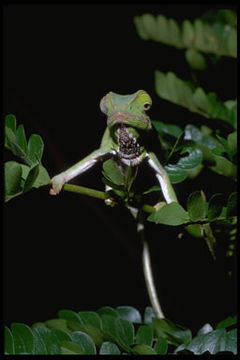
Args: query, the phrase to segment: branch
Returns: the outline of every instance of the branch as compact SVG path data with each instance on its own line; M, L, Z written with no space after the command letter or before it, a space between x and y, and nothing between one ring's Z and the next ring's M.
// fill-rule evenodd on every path
M63 186L63 190L80 194L86 195L103 200L110 199L111 199L111 196L106 192L93 189L81 186L70 184L66 184ZM202 225L211 223L213 221L209 221L207 218L196 222L190 221L181 225L185 226L191 225L195 224L199 224ZM141 209L144 211L148 213L152 213L156 211L156 209L152 206L148 204L143 204ZM237 218L235 217L237 216L232 216L230 217L218 217L214 219L214 222L218 221L222 221L227 219L229 220Z
M63 187L63 190L76 193L90 196L96 198L104 200L108 199L110 195L105 192L96 190L81 186L69 184L65 184Z

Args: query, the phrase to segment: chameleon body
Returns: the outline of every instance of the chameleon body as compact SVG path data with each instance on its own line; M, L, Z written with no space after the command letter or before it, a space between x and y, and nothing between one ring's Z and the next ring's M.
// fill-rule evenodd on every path
M153 152L148 152L146 148L141 143L141 131L150 131L152 127L150 118L146 115L146 111L151 107L152 99L145 90L140 90L135 93L130 95L120 95L113 92L110 92L101 99L100 104L100 108L103 113L107 115L107 127L105 131L99 148L77 163L65 171L55 176L51 180L50 195L57 195L61 190L63 185L76 176L86 171L99 161L112 157L123 172L130 166L136 169L143 161L147 161L149 165L154 171L161 188L166 204L177 200L176 195L165 170Z

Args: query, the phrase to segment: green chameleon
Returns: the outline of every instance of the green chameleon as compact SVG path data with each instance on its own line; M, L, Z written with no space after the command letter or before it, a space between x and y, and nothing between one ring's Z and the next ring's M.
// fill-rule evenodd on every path
M50 194L55 195L59 193L65 183L89 169L99 161L105 160L110 157L115 161L124 177L128 175L131 167L130 173L134 180L139 165L143 162L147 162L154 171L164 197L165 203L177 202L176 196L166 171L159 161L154 153L147 150L141 143L141 133L145 131L149 131L152 127L150 118L146 115L145 111L151 107L152 99L145 90L140 90L135 93L130 95L121 95L111 92L102 98L100 104L100 108L103 113L107 115L107 127L105 131L99 148L77 163L65 171L53 177L50 182ZM144 227L142 218L139 209L126 205L137 221L137 230L142 240L143 246L143 268L149 297L157 317L164 318L163 312L159 303L152 272L150 254L147 241L145 239L143 233ZM111 206L112 199L109 198L104 201ZM153 206L158 209L160 202ZM107 190L112 189L108 185Z
M154 170L166 203L177 202L176 196L166 171L153 152L148 152L146 148L140 145L141 138L140 131L149 131L152 127L150 118L146 115L145 111L151 107L152 101L150 97L145 90L140 90L135 93L130 95L120 95L113 92L110 92L101 99L100 106L101 111L107 115L107 127L104 134L99 148L91 153L86 157L65 171L55 176L51 180L51 184L50 195L57 195L61 190L63 185L68 182L73 178L89 169L99 161L112 157L120 168L123 174L127 172L128 167L137 168L143 161L147 161L150 167Z

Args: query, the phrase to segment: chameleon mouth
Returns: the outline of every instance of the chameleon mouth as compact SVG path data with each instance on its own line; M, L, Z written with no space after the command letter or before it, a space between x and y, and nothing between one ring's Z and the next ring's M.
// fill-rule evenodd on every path
M150 119L148 116L144 116L129 114L127 113L117 112L113 114L108 118L108 123L111 124L127 124L141 128L146 128L151 129L152 127Z

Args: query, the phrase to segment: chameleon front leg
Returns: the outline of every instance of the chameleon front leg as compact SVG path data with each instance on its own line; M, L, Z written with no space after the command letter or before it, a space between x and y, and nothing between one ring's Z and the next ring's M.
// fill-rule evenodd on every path
M150 152L147 154L148 164L154 169L158 182L159 180L160 187L162 191L166 203L177 202L178 202L175 192L172 186L168 175L166 171L162 165L160 163L156 156L154 152Z
M108 147L101 147L91 153L86 157L65 171L53 177L50 182L51 186L50 191L49 190L50 195L57 195L61 190L63 185L69 181L73 178L81 174L90 168L100 160L104 159L108 155L114 155L115 151Z

